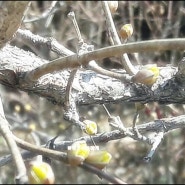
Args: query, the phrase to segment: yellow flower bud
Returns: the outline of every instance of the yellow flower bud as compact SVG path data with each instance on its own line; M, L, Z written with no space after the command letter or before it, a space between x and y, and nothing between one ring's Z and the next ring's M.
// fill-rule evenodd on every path
M17 113L20 113L22 108L18 103L17 106L16 104L14 108Z
M28 170L28 175L29 183L32 184L54 184L55 178L53 171L51 167L48 163L40 161L33 161L35 162L31 162Z
M25 110L28 112L30 112L32 108L32 106L31 105L27 103L27 104L24 105Z
M112 155L106 151L94 150L93 151L92 150L86 159L85 158L85 162L86 162L100 169L102 169L108 164L109 164L110 161L112 157Z
M88 157L90 150L89 146L87 145L85 141L77 141L75 142L68 148L68 152L67 152L69 164L73 165L71 166L76 166L80 164Z
M84 127L84 129L87 134L91 135L95 135L97 132L97 124L94 122L90 120L85 120L83 121L85 129Z
M36 125L33 121L31 124L30 122L28 129L29 127L30 131L35 131L36 129Z
M111 12L111 13L115 13L118 7L118 1L107 1L109 8Z
M133 82L140 83L151 86L152 85L154 84L159 76L159 69L156 64L152 64L151 66L150 64L143 67L143 68L136 73L137 74L133 76Z
M133 28L131 24L126 24L122 26L119 32L119 34L122 39L126 39L132 36L133 32Z

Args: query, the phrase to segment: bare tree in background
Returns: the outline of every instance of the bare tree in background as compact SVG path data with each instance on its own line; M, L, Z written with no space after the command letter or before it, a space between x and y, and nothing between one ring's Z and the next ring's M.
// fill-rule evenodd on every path
M55 175L55 183L144 183L183 183L185 179L185 168L183 155L185 150L184 134L185 120L184 112L185 92L185 65L183 56L185 48L185 27L184 22L185 6L184 1L175 2L171 1L119 1L115 10L111 8L110 2L102 1L3 1L0 5L0 73L1 105L0 112L1 116L0 129L1 136L0 183L28 183L28 172L30 161L42 160L51 165ZM105 150L111 154L112 158L110 162L106 164L106 168L100 169L84 160L78 165L74 166L69 162L68 149L76 141L85 141L87 145L101 150ZM97 123L98 131L92 134L87 130L87 123Z

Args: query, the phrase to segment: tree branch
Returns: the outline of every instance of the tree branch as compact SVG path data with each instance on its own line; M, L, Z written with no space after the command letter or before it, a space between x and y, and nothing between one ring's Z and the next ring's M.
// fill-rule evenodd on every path
M151 88L140 84L128 83L126 84L118 80L102 75L97 74L89 70L78 70L75 78L78 82L78 85L73 84L73 88L75 95L78 104L98 104L124 101L131 102L141 102L145 103L155 101L162 103L184 103L185 95L184 91L185 85L183 79L184 77L178 79L174 76L177 71L177 68L168 66L160 69L160 77L156 83ZM66 87L69 76L69 71L65 70L51 74L46 74L38 79L38 81L30 83L25 83L25 74L35 69L36 73L42 70L40 66L45 66L49 71L53 71L49 67L53 63L35 56L32 52L27 52L18 48L8 45L0 51L0 57L1 67L0 72L3 73L0 77L0 83L15 88L28 92L32 92L44 97L53 102L59 104L63 104ZM88 61L86 58L90 53L89 61L96 53L102 57L102 51L104 55L109 51L108 55L113 53L118 50L121 54L123 48L128 48L124 50L132 51L141 50L148 45L147 49L151 51L160 45L161 50L168 49L181 49L185 48L185 44L184 39L168 39L166 40L159 40L142 42L109 47L90 52L81 56L85 61ZM58 63L52 68L58 70L61 65L66 67L70 65L80 65L77 60L77 55L73 55L61 59L57 59L56 63ZM99 83L88 83L92 80ZM112 47L113 51L112 53L108 50ZM7 68L9 72L6 73ZM55 67L58 65L58 68Z
M75 139L68 141L55 141L54 145L54 149L58 151L53 151L49 149L42 147L35 146L32 144L26 142L14 136L16 142L17 142L18 146L26 150L28 150L32 152L30 153L35 153L35 155L23 152L24 156L23 154L24 159L26 159L32 157L36 155L45 155L52 158L65 162L66 162L66 154L63 152L58 152L60 151L67 150L68 146L71 146L73 142L77 141L84 140L86 141L88 145L93 145L92 140L93 139L96 144L100 144L110 142L108 141L116 140L127 137L124 133L119 130L109 131L111 132L101 133L94 136L92 136L92 139L88 136L81 137L77 139ZM138 125L138 128L137 126L139 132L144 135L151 132L155 132L159 133L158 138L156 138L156 142L154 141L151 145L154 143L153 149L155 149L158 144L159 144L162 137L169 132L174 130L177 129L184 128L185 126L185 115L170 118L166 118L159 120L152 121L144 124ZM0 166L6 165L12 159L8 156L1 159L0 160ZM132 126L127 128L130 132L133 132ZM160 134L162 129L162 135Z
M106 18L107 27L110 32L115 45L121 45L121 41L117 33L112 17L107 1L102 1L102 5ZM137 71L132 64L129 59L127 53L124 53L121 57L121 62L126 71L129 75L133 75L137 73Z
M28 30L24 30L18 29L17 33L16 34L16 38L14 39L20 39L24 40L29 47L31 47L35 52L35 47L38 45L46 45L44 46L48 47L48 51L50 50L56 53L60 56L67 56L75 54L75 53L61 45L58 41L53 38L45 38L38 35L35 35ZM92 61L91 60L86 68L96 72L97 73L112 77L112 78L121 79L122 79L126 81L130 81L129 75L127 74L122 74L115 72L107 70L101 67L93 60Z
M61 161L67 164L68 164L68 158L66 153L65 152L61 152L57 151L42 147L39 147L24 141L14 136L15 139L17 143L20 147L29 151L37 153L38 156L38 154L42 155ZM78 166L86 170L95 174L99 175L99 177L103 178L109 181L109 182L122 184L122 183L126 184L124 182L117 178L109 175L102 171L84 162Z
M0 10L1 8L0 15L0 48L4 47L6 43L10 41L13 37L15 33L20 26L21 23L26 9L27 8L30 1L2 1L0 4Z
M102 59L108 57L118 56L122 54L123 53L144 52L160 51L171 50L184 50L185 48L185 44L184 39L162 39L160 40L156 40L144 41L115 46L112 46L100 49L93 51L80 55L76 54L54 60L51 62L43 65L27 73L25 77L25 81L27 82L31 81L35 81L42 76L49 73L69 68L78 68L78 67L87 65L91 60Z
M15 141L14 140L12 132L10 131L9 124L6 119L4 113L1 98L0 99L0 132L6 141L12 154L14 163L15 163L17 170L17 174L15 178L15 182L18 184L24 184L28 182L27 171L26 173L26 168L19 150L17 146Z

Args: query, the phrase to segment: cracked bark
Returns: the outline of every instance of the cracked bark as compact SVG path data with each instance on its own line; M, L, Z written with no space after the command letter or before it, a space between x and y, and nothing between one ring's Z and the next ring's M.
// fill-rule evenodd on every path
M151 88L140 84L129 83L125 84L118 80L102 75L101 75L89 70L78 70L77 74L74 81L72 92L77 104L81 105L94 104L110 103L127 102L140 102L144 103L151 102L155 101L163 104L167 104L176 103L183 104L185 101L185 94L184 90L185 86L184 80L184 76L177 74L178 68L169 66L161 68L160 72L160 76L157 82ZM29 71L49 61L40 58L30 52L28 52L13 46L7 45L0 52L0 60L1 64L0 71L0 83L9 86L13 88L17 88L24 91L34 93L49 100L56 104L62 105L64 102L65 92L70 70L63 70L59 72L50 73L41 77L35 82L27 84L23 83L24 76L25 72Z
M70 70L63 70L59 72L50 73L39 78L38 81L30 83L24 83L24 76L26 72L34 69L49 61L40 58L33 54L7 44L13 37L20 25L24 14L24 10L27 6L29 2L11 1L13 2L1 2L0 5L1 9L0 18L0 64L0 83L6 86L19 89L30 93L34 93L51 101L56 104L64 105L66 89L68 79L70 74ZM72 95L78 105L83 105L109 103L132 102L140 102L145 103L155 101L165 104L178 103L183 104L185 99L184 86L184 63L177 68L168 66L161 69L160 74L161 75L157 82L150 88L140 84L128 83L124 83L118 80L102 75L96 73L92 71L88 70L79 69L73 83ZM18 174L17 178L17 182L24 183L23 179ZM148 51L147 47L143 47L143 51ZM181 118L184 120L183 115L176 121L178 122ZM140 126L141 131L145 125ZM173 45L173 50L177 46ZM120 131L117 136L121 136ZM160 48L157 46L156 50ZM155 124L156 129L158 125ZM176 122L172 125L175 126Z

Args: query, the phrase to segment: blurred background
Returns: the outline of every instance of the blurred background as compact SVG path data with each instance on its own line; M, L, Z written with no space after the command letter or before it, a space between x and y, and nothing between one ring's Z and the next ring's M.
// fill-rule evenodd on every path
M153 159L150 163L144 163L143 158L150 149L150 146L129 138L111 141L99 147L105 149L112 154L112 159L109 165L104 170L108 173L116 176L128 183L165 184L185 183L185 129L178 129L165 135L164 139L157 151ZM28 29L33 33L45 37L52 37L73 52L77 51L78 40L72 22L67 16L70 11L74 11L84 41L93 45L95 49L102 48L111 45L107 32L104 13L102 8L101 1L59 1L55 3L50 14L46 13L52 5L53 1L32 1L21 26L21 29ZM27 141L38 145L44 144L50 139L59 134L62 140L70 140L86 135L63 119L63 108L33 94L11 89L1 85L0 88L6 117L9 122L14 133L19 137ZM123 24L131 23L134 29L133 35L127 41L127 43L154 39L177 38L183 38L185 35L185 1L118 1L119 5L117 11L112 15L117 30L119 31ZM88 184L94 183L96 184L107 183L107 181L78 167L71 167L58 161L52 161L52 165L56 178L56 183L66 184L70 183L81 184L81 183ZM128 55L134 65L155 63L159 66L164 66L168 65L177 66L184 55L184 52L170 51L164 52L144 53L136 53ZM155 119L159 119L165 117L171 117L184 114L184 105L160 105L157 102L149 103L140 116L138 124L146 123ZM98 126L98 133L109 131L113 129L107 124L108 117L102 105L78 106L80 115L97 122ZM134 103L124 103L115 104L107 104L106 106L111 115L118 116L123 120L126 126L132 126L133 117L135 113L135 107ZM20 39L15 37L11 44L28 51L31 51L42 58L52 60L58 57L54 52L48 52L47 48L40 46L31 46ZM0 183L14 183L14 168L13 164L9 164L0 168ZM102 67L109 69L117 69L121 68L117 57L103 59ZM3 138L0 136L0 157L9 154L9 150Z

